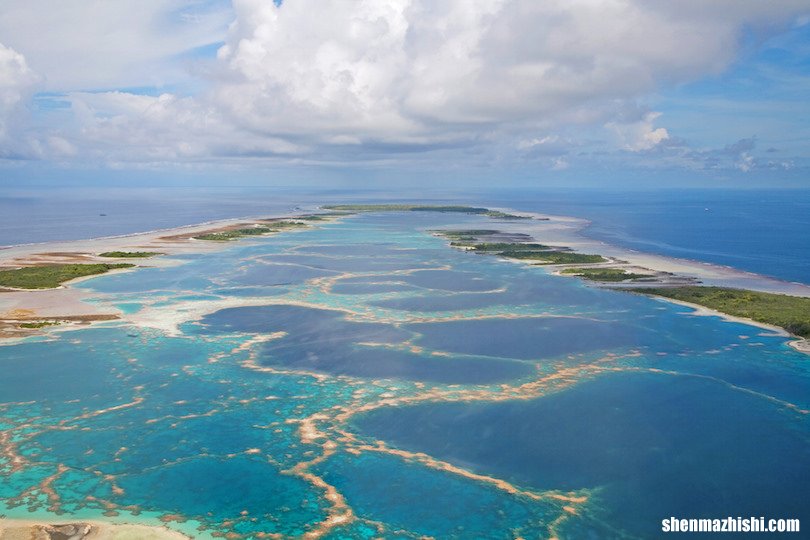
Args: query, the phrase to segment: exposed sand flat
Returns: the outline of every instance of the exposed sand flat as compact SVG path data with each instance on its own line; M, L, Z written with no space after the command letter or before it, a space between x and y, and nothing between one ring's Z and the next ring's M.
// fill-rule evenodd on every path
M234 297L215 300L179 302L172 306L171 310L146 307L138 313L121 317L127 322L132 323L142 328L150 328L158 330L167 335L177 336L182 335L178 327L183 323L199 319L206 315L223 309L239 307L260 306L291 303L273 298L257 297L253 298L245 297Z
M141 525L137 524L117 524L98 521L78 521L64 520L57 522L42 522L23 520L0 519L0 540L187 540L191 537L165 527Z
M788 345L798 351L803 353L810 354L810 340L804 339L795 340L788 343Z
M113 320L118 318L119 314L100 311L96 306L82 301L86 293L72 288L61 287L57 289L52 289L32 291L13 291L0 293L0 338L17 338L39 333L38 329L20 328L19 323L33 322L45 320L52 321L60 321L60 325L85 325L95 321Z

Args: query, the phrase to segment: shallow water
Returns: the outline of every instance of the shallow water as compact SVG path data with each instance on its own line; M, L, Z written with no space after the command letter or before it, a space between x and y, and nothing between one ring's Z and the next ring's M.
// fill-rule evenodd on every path
M215 253L183 257L183 264L95 278L79 284L97 304L123 307L126 320L73 331L52 330L46 338L0 347L0 506L0 513L13 517L77 516L161 523L204 537L229 533L235 538L259 538L271 532L295 538L309 532L335 538L514 538L656 536L662 518L755 515L810 519L807 504L810 463L810 379L807 357L785 346L786 339L747 325L691 314L691 309L625 293L602 290L531 267L450 249L427 229L498 227L484 217L411 213L357 216L304 231L234 243ZM177 321L177 327L149 325L149 321Z

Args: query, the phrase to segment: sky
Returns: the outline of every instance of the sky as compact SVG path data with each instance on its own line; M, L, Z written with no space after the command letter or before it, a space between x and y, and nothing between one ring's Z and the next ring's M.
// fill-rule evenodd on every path
M124 184L177 182L390 187L532 186L621 188L692 187L810 187L810 0L312 0L0 0L0 185L50 183Z

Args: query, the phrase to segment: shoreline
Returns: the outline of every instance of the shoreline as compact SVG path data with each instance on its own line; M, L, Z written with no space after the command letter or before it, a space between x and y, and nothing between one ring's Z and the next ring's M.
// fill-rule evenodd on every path
M0 540L44 540L68 538L72 540L189 540L194 538L167 526L151 525L129 522L120 522L82 519L42 520L5 518L0 518Z
M244 220L260 219L261 218L250 216L245 216L240 218L227 218L220 220L214 220L191 224L181 225L176 227L153 229L117 235L111 235L69 240L59 240L40 242L31 242L7 245L0 245L0 255L5 250L20 248L42 246L65 243L78 242L105 241L104 240L122 239L137 236L168 232L189 227L193 227L209 225L214 225L235 220L239 221Z
M740 323L761 328L783 337L795 336L783 328L778 326L743 317L731 315L705 306L681 300L655 295L645 295L655 299L694 309L690 315L695 316L715 316L729 322Z

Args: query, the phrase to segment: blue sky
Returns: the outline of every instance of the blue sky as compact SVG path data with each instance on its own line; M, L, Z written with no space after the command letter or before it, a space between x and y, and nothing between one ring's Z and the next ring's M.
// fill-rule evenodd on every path
M0 1L0 167L5 182L175 183L182 182L391 186L418 184L453 187L499 185L630 187L810 187L810 1L592 0L536 2L532 0L390 0L384 1L288 0L280 6L269 0L125 0L103 3L74 0Z

